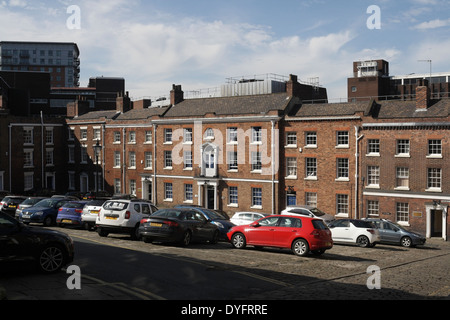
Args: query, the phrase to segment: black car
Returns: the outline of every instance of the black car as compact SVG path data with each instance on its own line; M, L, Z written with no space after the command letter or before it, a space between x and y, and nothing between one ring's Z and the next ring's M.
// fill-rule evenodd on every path
M219 232L218 227L200 213L188 208L175 208L173 209L162 209L157 211L148 218L142 219L139 228L139 234L145 242L160 241L178 242L185 247L192 241L208 241L211 243L217 243L219 238Z
M6 196L1 200L0 204L0 211L7 213L12 216L14 217L18 205L27 199L27 197L21 196Z
M39 270L45 273L51 273L56 272L66 265L72 262L74 258L74 248L72 239L67 235L58 231L49 230L37 227L29 227L19 222L7 214L0 212L0 262L15 261L25 261L30 259L34 260Z

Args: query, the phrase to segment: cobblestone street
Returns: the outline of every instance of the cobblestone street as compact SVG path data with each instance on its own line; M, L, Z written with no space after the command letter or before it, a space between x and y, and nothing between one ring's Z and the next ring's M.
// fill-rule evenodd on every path
M116 235L100 238L97 233L81 230L65 229L73 238L147 253L153 255L173 259L179 262L189 262L201 265L207 272L233 272L273 284L277 289L263 292L255 287L252 294L243 296L237 291L233 299L240 300L299 300L304 299L361 300L384 299L391 300L414 299L450 299L450 280L448 276L448 266L450 262L450 243L439 239L428 239L426 246L408 249L398 246L378 245L373 248L363 248L345 245L336 245L321 256L297 257L288 250L268 249L256 249L250 246L243 250L232 249L230 244L221 242L216 245L204 244L193 244L186 249L175 245L149 244L138 241L132 241L126 236ZM56 283L60 282L61 299L120 299L135 299L137 295L131 296L115 287L108 286L98 280L88 276L85 271L83 275L83 292L78 292L76 296L67 293L66 281L68 276L64 272L51 279ZM33 290L39 291L39 299L46 299L42 295L43 290L37 275L11 279L3 276L1 283L8 293L9 300L34 299ZM368 289L367 283L372 274L367 273L369 266L377 266L380 271L379 283L380 289ZM55 286L48 292L55 296ZM77 264L76 258L73 264ZM38 289L33 287L32 282Z

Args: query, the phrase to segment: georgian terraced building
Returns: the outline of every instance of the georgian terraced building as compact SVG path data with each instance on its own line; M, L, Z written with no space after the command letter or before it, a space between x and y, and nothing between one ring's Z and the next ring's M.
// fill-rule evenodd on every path
M429 237L437 236L446 239L449 230L450 176L450 100L445 98L432 99L426 79L416 85L414 99L380 101L374 100L335 104L322 102L328 98L324 88L299 83L294 75L285 81L254 89L262 83L245 81L235 84L219 97L186 99L180 85L174 85L166 104L150 107L148 101L131 101L127 94L118 94L115 110L91 110L88 101L82 99L68 105L66 119L44 117L43 126L39 117L27 124L23 119L14 119L6 113L0 116L0 178L3 188L20 194L23 190L23 180L40 187L43 179L58 192L104 190L114 193L132 194L153 201L158 207L169 207L179 204L199 205L224 211L230 214L237 211L254 211L266 213L278 213L288 205L310 204L338 217L374 217L387 218L422 232ZM47 151L52 151L54 164L41 170L42 154L47 158ZM24 166L27 160L25 153L32 149L33 167ZM47 145L47 135L53 132L53 145ZM33 133L33 146L29 145L30 127ZM322 103L310 103L311 99ZM45 135L44 146L41 141Z

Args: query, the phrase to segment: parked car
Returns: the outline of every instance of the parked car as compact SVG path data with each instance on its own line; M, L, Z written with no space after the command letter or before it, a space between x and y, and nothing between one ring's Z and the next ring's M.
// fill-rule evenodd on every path
M42 200L37 203L32 207L23 210L20 217L21 221L26 224L33 223L41 223L45 226L50 226L55 223L59 208L66 203L74 200L68 198L51 197L53 198L46 198Z
M362 220L369 221L375 225L378 229L380 237L380 243L389 244L399 244L405 247L413 247L417 245L424 245L426 241L426 237L423 235L415 232L409 231L400 225L386 219L366 218Z
M339 219L332 222L328 225L331 231L333 240L336 243L345 243L356 244L362 247L372 247L380 241L379 233L377 228L371 223L367 221L355 219Z
M85 205L88 201L69 201L59 208L56 220L56 223L61 227L66 225L81 226L82 222L81 216Z
M240 249L244 248L248 245L252 245L256 247L269 247L286 248L291 249L294 254L300 256L305 256L311 252L315 254L322 254L328 249L332 248L333 242L330 231L323 221L324 220L304 216L272 215L261 219L248 225L236 226L230 229L227 235L229 240L234 248Z
M87 202L83 209L83 211L81 217L82 223L82 227L87 230L91 230L96 227L95 226L98 215L102 207L102 206L106 200L100 199L97 199Z
M1 211L10 215L13 217L15 216L15 212L19 204L25 200L26 200L26 197L22 196L7 196L2 199L2 200L0 204L0 211Z
M122 199L115 200L107 200L102 207L96 221L97 231L100 236L105 237L110 233L118 233L129 234L134 239L139 239L139 229L140 221L144 218L146 218L158 210L155 206L148 201L137 199L132 200Z
M335 220L335 217L331 215L325 213L319 209L315 207L306 205L302 205L298 206L289 206L280 213L283 215L298 215L309 216L315 218L322 219L327 225L331 223L331 222Z
M67 235L61 232L35 227L29 227L22 224L12 217L4 213L0 213L0 262L12 261L28 259L33 259L40 270L45 273L52 273L58 271L64 266L72 262L74 257L74 248L72 239Z
M112 198L112 195L105 191L99 191L95 192L94 190L83 195L82 199L85 200L102 199L107 200Z
M151 215L150 217L142 219L139 229L139 233L145 242L160 241L178 242L185 247L193 241L208 241L211 243L217 243L219 238L219 231L217 225L206 219L204 215L197 211L190 208L175 208L173 209L161 209Z
M237 212L231 217L230 221L234 224L237 225L246 225L265 217L269 215L269 214L250 212Z
M231 227L236 226L230 221L229 217L214 210L210 209L206 209L206 208L193 205L178 205L174 208L189 208L201 213L205 218L209 220L218 227L219 231L219 239L227 241L227 233Z
M34 206L35 204L44 199L46 198L42 197L28 197L28 198L19 204L15 212L15 217L18 221L20 219L20 215L24 209Z

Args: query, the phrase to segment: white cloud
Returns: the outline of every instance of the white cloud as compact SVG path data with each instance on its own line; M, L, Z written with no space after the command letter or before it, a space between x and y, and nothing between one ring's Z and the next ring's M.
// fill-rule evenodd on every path
M13 7L19 7L23 8L27 6L27 1L23 0L10 0L9 3L10 6Z
M435 19L430 21L421 23L413 27L413 29L424 30L433 29L437 28L450 26L450 19L444 20L439 19Z

